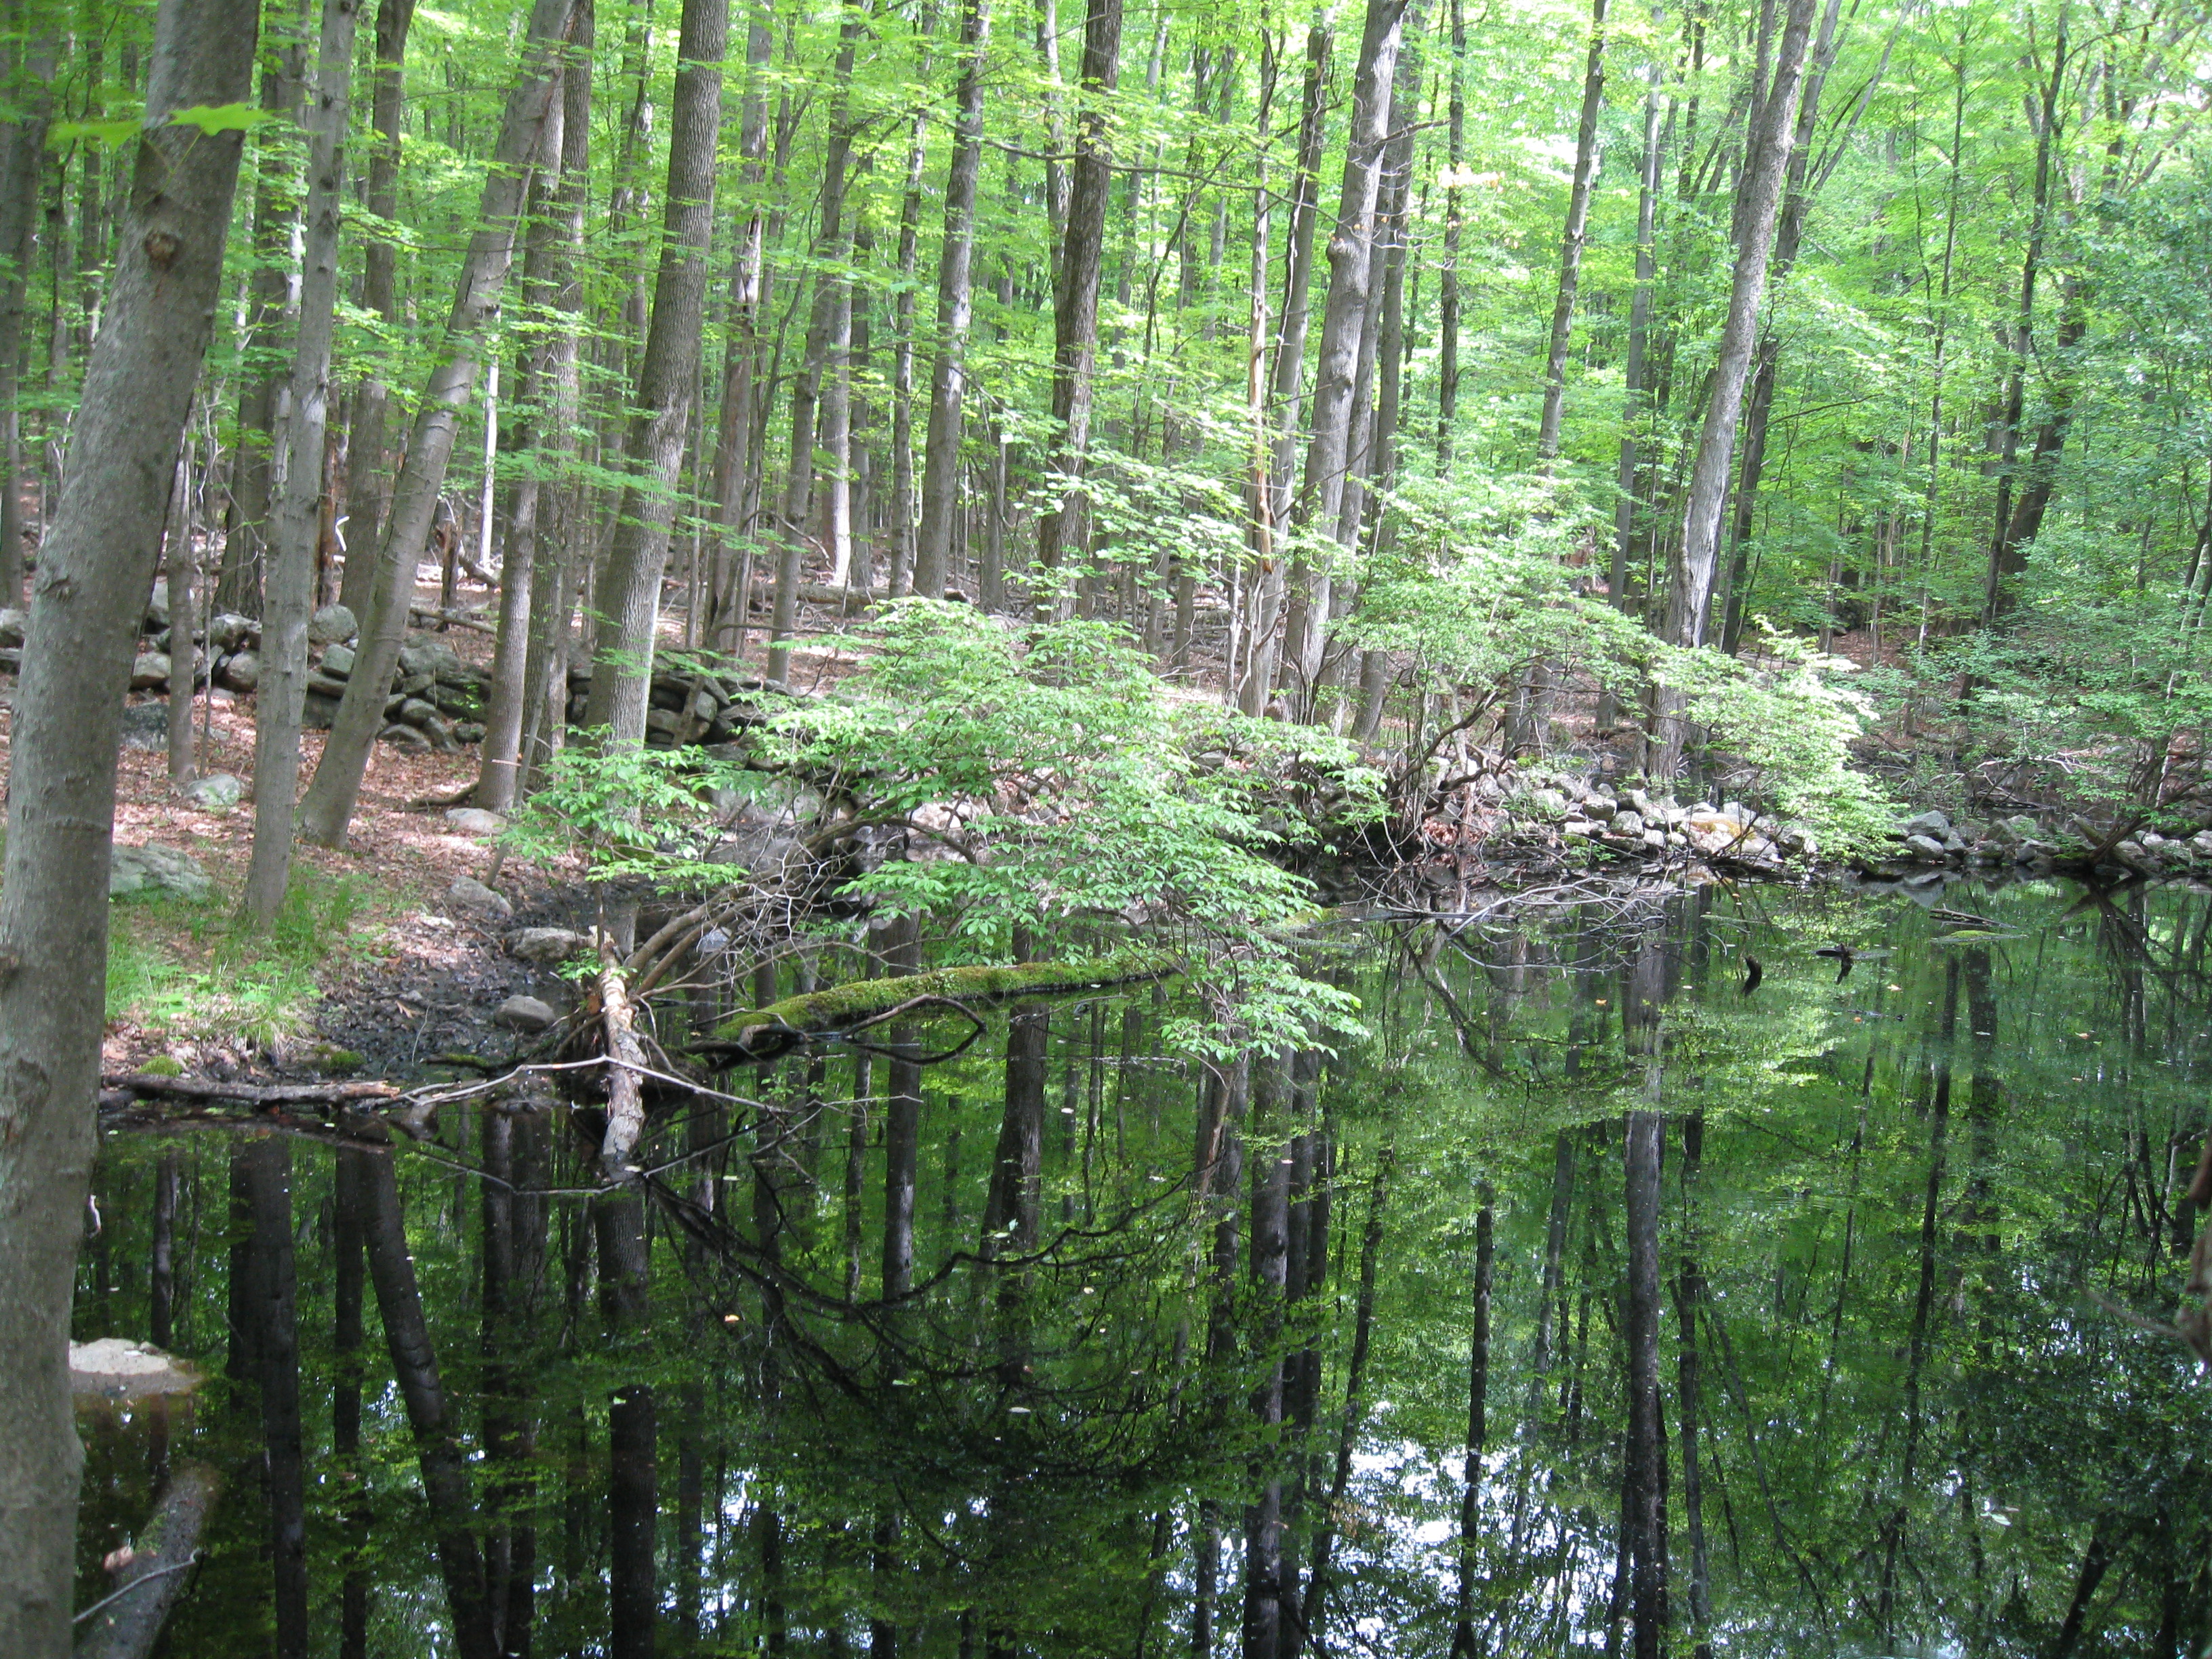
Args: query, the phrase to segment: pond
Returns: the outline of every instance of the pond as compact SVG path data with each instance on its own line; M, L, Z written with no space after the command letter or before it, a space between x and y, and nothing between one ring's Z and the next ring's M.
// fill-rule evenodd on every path
M2209 894L2176 884L2100 893L2054 883L1924 895L1730 888L1498 913L1477 922L1348 921L1317 934L1315 957L1364 1005L1358 1040L1208 1067L1177 1050L1178 1003L1153 988L1016 1012L954 1058L842 1050L732 1073L733 1096L655 1120L647 1195L592 1196L591 1152L554 1110L515 1102L445 1111L432 1141L374 1153L289 1133L122 1132L105 1136L75 1334L151 1340L210 1374L191 1400L88 1413L80 1607L114 1587L102 1559L132 1540L179 1470L211 1472L220 1493L160 1650L170 1655L953 1655L2160 1654L2197 1652L2212 1614L2207 1382L2172 1329L2200 1218L2186 1195L2207 1132Z

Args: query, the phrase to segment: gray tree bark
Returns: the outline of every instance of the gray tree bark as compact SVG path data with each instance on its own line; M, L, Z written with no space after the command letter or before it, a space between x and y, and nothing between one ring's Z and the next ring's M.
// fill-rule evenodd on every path
M20 421L17 406L27 282L52 104L56 48L51 36L33 40L25 49L19 88L22 114L9 128L0 150L0 456L5 459L0 468L0 609L20 605L25 573L19 493L21 488Z
M546 158L563 157L562 165L540 167L533 175L526 219L523 289L525 308L538 319L551 319L554 326L535 337L525 356L518 388L521 405L532 411L517 443L532 454L532 465L516 483L501 568L499 615L474 803L485 811L505 811L514 805L519 788L533 619L544 619L537 599L538 571L557 534L550 505L560 486L546 483L546 463L561 461L560 423L574 422L574 410L563 412L560 360L565 349L573 353L574 333L556 305L570 260L563 242L563 193L569 186L565 167L567 90L581 70L564 63L561 94L550 106L544 142Z
M355 392L353 428L349 440L347 485L348 547L338 599L358 619L365 617L372 599L383 507L382 476L389 389L374 366ZM376 20L372 119L374 133L364 204L368 214L387 222L397 216L401 128L404 107L404 59L416 0L380 0ZM390 237L371 231L363 246L362 307L380 317L389 328L398 322L396 276L397 246Z
M820 228L814 247L824 267L816 280L804 360L791 391L792 432L780 518L776 588L771 620L767 678L781 682L788 672L807 545L805 528L813 489L816 423L821 379L841 303L844 278L837 272L850 252L851 233L844 222L844 198L854 127L849 100L857 43L863 26L856 0L844 0L840 49L832 70L832 104L823 177Z
M331 354L337 290L337 252L351 71L359 0L324 0L314 82L307 98L308 187L303 210L303 269L286 442L289 452L265 577L261 673L257 693L253 839L241 916L253 931L265 931L283 904L292 858L309 619L314 606L324 451L328 420ZM191 662L189 613L182 660ZM189 671L181 678L187 702L191 682Z
M1390 106L1408 0L1369 0L1353 91L1353 106L1337 220L1327 249L1331 274L1318 349L1310 441L1300 489L1290 514L1293 544L1280 679L1305 698L1318 677L1331 596L1331 570L1306 544L1310 535L1332 533L1340 523L1352 457L1355 384L1371 292L1375 232Z
M374 742L383 725L383 709L404 636L419 558L430 529L463 411L473 393L483 340L506 283L531 166L538 159L565 44L576 20L576 0L533 0L520 65L480 198L479 223L471 242L434 366L429 374L380 546L377 574L348 688L301 811L302 835L327 847L343 844Z
M562 71L560 182L550 210L555 232L547 259L546 284L554 319L543 376L549 404L542 419L545 432L545 471L562 482L548 505L542 500L534 530L529 632L523 675L526 700L514 790L518 796L565 738L568 706L568 663L582 485L564 479L578 449L581 407L581 337L585 301L581 277L590 171L590 115L595 27L593 0L579 0L577 21Z
M1791 150L1808 46L1819 0L1790 0L1782 34L1776 48L1772 78L1758 112L1734 219L1737 252L1729 300L1688 488L1683 534L1673 563L1663 639L1685 649L1702 646L1718 552L1721 523L1761 304L1765 295L1777 213ZM1653 775L1669 781L1679 769L1686 740L1683 695L1663 689L1654 701L1659 729Z
M1079 85L1083 100L1077 117L1074 160L1056 297L1052 410L1057 430L1051 470L1060 475L1059 500L1040 519L1039 562L1046 570L1057 570L1071 549L1079 556L1088 550L1089 497L1080 483L1086 465L1095 392L1098 301L1102 280L1105 221L1111 193L1113 143L1106 102L1117 85L1122 16L1122 0L1088 0Z
M1561 241L1559 268L1544 374L1544 390L1537 443L1537 470L1547 477L1558 455L1563 412L1566 356L1571 337L1590 198L1599 159L1598 125L1603 105L1606 0L1593 0L1591 30L1577 131L1576 161Z
M975 238L975 209L981 169L985 78L991 22L990 0L968 0L963 9L961 35L962 65L951 156L945 188L945 228L939 267L938 325L927 422L913 592L926 598L942 598L951 563L966 373L966 351L972 323L972 262Z
M162 0L157 12L143 128L103 321L88 362L62 493L36 576L13 730L4 877L0 884L0 1653L54 1659L68 1655L80 1449L72 1418L66 1358L72 1283L94 1146L107 938L107 880L121 709L157 551L176 449L211 330L241 146L239 134L208 135L167 119L176 110L242 102L250 94L258 12L252 0Z
M596 592L600 613L586 725L606 727L617 744L643 742L662 582L675 513L675 490L697 389L721 97L721 70L729 28L729 0L684 0L680 23L662 244L636 404L626 449L632 476L625 486L605 573Z
M765 78L775 41L765 9L756 6L748 21L747 76L739 122L740 182L747 204L733 259L726 335L727 343L715 460L714 593L709 637L716 649L742 657L752 576L751 526L760 462L755 439L759 405L759 316L766 266L767 204L757 194L765 172L768 119Z

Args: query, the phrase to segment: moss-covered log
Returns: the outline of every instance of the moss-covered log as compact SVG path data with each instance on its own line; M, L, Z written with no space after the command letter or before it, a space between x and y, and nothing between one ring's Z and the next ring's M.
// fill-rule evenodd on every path
M1167 951L1132 947L1082 962L1045 962L945 968L901 977L860 980L788 998L726 1020L715 1031L716 1046L737 1051L738 1058L752 1060L772 1060L805 1040L853 1031L910 1002L927 999L969 1008L1156 980L1179 971L1179 958ZM915 1010L916 1019L928 1018L934 1011L926 1007Z

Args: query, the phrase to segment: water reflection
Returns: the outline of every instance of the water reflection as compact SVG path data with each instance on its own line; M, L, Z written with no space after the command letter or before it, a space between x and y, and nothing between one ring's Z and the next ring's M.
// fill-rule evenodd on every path
M441 1121L436 1146L377 1153L284 1136L111 1136L99 1175L105 1249L86 1260L77 1334L148 1335L223 1374L150 1450L139 1423L90 1431L81 1605L112 1587L100 1560L143 1523L180 1458L223 1476L205 1561L172 1617L167 1653L522 1654L1158 1654L2158 1653L2194 1651L2212 1617L2197 1364L2166 1332L2199 1218L2185 1194L2205 1133L2208 896L2172 887L2099 900L2049 885L1990 893L1932 914L1904 898L1708 891L1662 906L1575 907L1462 928L1348 926L1316 942L1364 1000L1362 1041L1203 1066L1162 1048L1174 1001L1153 994L1020 1012L958 1060L918 1066L923 1032L894 1032L888 1054L796 1055L730 1083L739 1100L662 1103L651 1194L589 1197L592 1150L540 1102L495 1100Z

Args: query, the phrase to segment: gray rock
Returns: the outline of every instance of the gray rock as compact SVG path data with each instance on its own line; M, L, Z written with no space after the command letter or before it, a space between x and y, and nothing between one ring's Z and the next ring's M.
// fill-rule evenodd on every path
M2133 869L2146 871L2155 868L2157 861L2140 841L2124 838L2112 849L2112 856L2123 865Z
M434 680L442 670L465 675L468 667L448 644L441 641L416 641L403 646L398 657L399 671L407 677L428 676Z
M1612 827L1616 834L1641 837L1645 831L1645 819L1639 811L1633 810L1618 811L1612 821Z
M1529 811L1547 822L1555 822L1564 817L1567 811L1567 799L1559 790L1548 787L1540 787L1529 792L1526 798Z
M506 819L496 812L473 807L458 807L448 810L444 815L447 822L453 826L461 834L471 836L492 836L502 832L507 826Z
M1916 836L1932 837L1939 842L1952 834L1952 825L1948 815L1940 811L1931 810L1909 819L1899 825L1895 833L1901 838L1908 840Z
M379 734L379 740L406 751L416 753L429 753L434 746L431 739L417 728L400 724L392 724L386 726Z
M27 623L27 612L18 609L0 609L0 647L18 648L24 645Z
M170 621L170 609L166 580L158 580L153 584L143 620L143 631L158 631L168 628Z
M646 724L648 732L673 736L679 731L682 723L678 714L672 711L653 707L647 710Z
M457 724L453 728L453 737L459 744L474 744L481 742L486 734L486 728L481 722L464 721Z
M357 623L353 613L344 605L335 604L318 609L310 618L307 633L310 645L335 644L354 639L357 633Z
M210 619L208 638L213 648L222 651L237 650L258 641L259 629L253 619L236 613L220 613Z
M1928 861L1942 861L1949 855L1943 842L1927 834L1917 833L1906 837L1905 844L1908 851Z
M166 702L150 702L125 707L123 715L120 738L122 748L144 751L162 751L167 746L167 708Z
M356 658L354 648L345 644L331 644L323 653L319 665L320 671L325 676L342 680L349 678Z
M197 860L177 849L154 845L134 848L118 846L112 850L109 890L111 898L168 895L199 903L213 899L216 891L213 879Z
M1603 826L1595 819L1570 817L1560 826L1563 837L1572 839L1593 839Z
M228 773L216 773L195 780L183 787L182 793L187 800L206 811L224 811L235 805L243 799L245 789L241 780Z
M134 661L130 681L130 689L136 690L152 690L167 684L171 672L171 659L165 653L151 652L139 653Z
M1993 831L2015 842L2024 842L2038 838L2042 826L2036 818L2027 814L2018 814L2002 819L1993 828Z
M329 730L334 723L339 704L336 696L316 691L311 682L308 694L303 701L302 720L303 728L314 730Z
M537 965L548 966L566 961L584 951L591 942L586 935L568 929L552 927L533 927L520 929L506 941L508 952L517 959Z
M1663 852L1668 846L1669 838L1666 831L1659 829L1649 829L1643 831L1641 837L1644 846L1654 852Z
M553 1024L556 1017L554 1010L544 1001L525 995L515 995L506 1000L491 1016L494 1023L523 1033L533 1033L544 1030Z
M260 665L258 655L252 652L240 652L225 659L217 674L218 683L234 691L250 692L258 690Z
M401 723L426 729L439 715L434 705L417 698L410 697L403 701L397 717Z
M446 899L455 908L471 913L487 913L504 918L512 916L513 906L504 896L476 879L465 876L456 878L446 891Z
M1593 795L1584 799L1580 804L1580 809L1586 817L1598 821L1611 821L1616 817L1620 810L1615 802L1602 796Z

